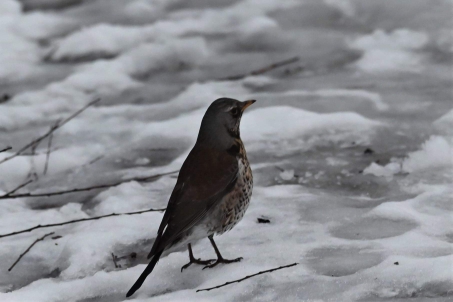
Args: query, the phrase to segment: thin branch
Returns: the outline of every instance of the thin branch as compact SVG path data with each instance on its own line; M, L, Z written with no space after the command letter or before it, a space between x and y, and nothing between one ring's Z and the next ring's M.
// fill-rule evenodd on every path
M164 176L173 174L179 172L179 170L175 170L177 171L173 171L154 175L145 177L140 177L125 179L114 183L108 184L102 184L100 185L81 188L77 188L59 191L42 193L29 193L17 194L5 196L0 196L0 199L26 198L37 197L48 197L67 194L93 190L98 189L113 187L127 182L134 181L142 182L147 181Z
M1 198L5 198L11 195L15 192L22 188L23 187L24 187L30 183L33 182L33 179L29 179L29 180L21 184L12 190L1 196L0 197Z
M225 81L233 81L242 79L248 76L251 76L263 74L280 67L294 63L298 61L299 61L299 57L294 57L289 59L273 63L269 65L259 69L249 72L249 73L232 76L230 76L225 78L221 78L218 80Z
M30 152L26 153L28 152L23 152L19 155L24 156L33 156L38 155L47 154L47 150L43 151L35 151L34 153ZM50 150L50 153L52 153L56 151L61 149L61 147L55 147Z
M52 131L50 135L48 140L48 144L46 154L46 159L43 174L46 175L48 169L48 165L50 157L51 148L53 136L53 132L58 127L59 121L59 120L55 122L54 126L52 126L51 131ZM53 127L53 130L52 129Z
M91 165L105 157L104 155L101 155L97 157L88 162L86 165Z
M166 210L167 209L163 208L161 209L151 209L132 212L120 213L113 213L106 215L92 217L73 220L60 223L56 223L41 225L39 225L26 229L10 233L2 234L1 233L0 238L7 237L19 234L30 232L37 229L43 228L47 228L57 226L61 226L69 224L81 222L86 221L90 221L110 217L128 215L133 215L145 213L150 212L162 212Z
M13 149L12 148L11 146L7 146L6 148L0 150L0 153Z
M115 268L119 268L122 267L118 265L117 262L118 257L112 253L111 254L113 263L114 263Z
M214 287L202 289L197 290L196 292L204 291L208 291L226 286L234 283L238 283L255 276L260 275L266 273L268 273L285 268L287 268L298 265L298 263L294 263L292 264L275 268L263 271L261 271L255 274L246 276L246 277L236 280L227 282L221 285L216 286Z
M37 141L31 148L31 153L32 155L30 159L30 170L27 176L27 178L33 177L36 180L40 179L36 171L35 160L36 150L40 142L41 141Z
M8 270L9 271L11 271L22 258L23 256L29 252L34 245L40 241L43 241L46 237L51 235L55 233L53 232L46 234L40 238L35 240L19 257Z
M1 160L0 159L0 164L5 162L19 155L20 155L26 150L31 147L35 146L41 142L43 140L48 137L55 131L60 128L85 110L89 107L95 104L101 100L102 99L98 98L93 101L90 102L86 105L71 115L60 123L55 127L53 127L47 132L24 146L20 149L14 154Z

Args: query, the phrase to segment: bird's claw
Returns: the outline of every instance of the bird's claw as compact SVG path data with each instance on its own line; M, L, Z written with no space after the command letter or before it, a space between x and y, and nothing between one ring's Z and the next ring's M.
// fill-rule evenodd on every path
M192 258L194 259L190 259L190 261L188 263L181 267L181 271L182 273L184 269L186 269L193 264L205 265L206 266L210 264L215 261L215 259L201 260L199 257L198 259Z
M203 269L203 270L207 268L212 268L216 266L221 263L223 264L227 264L232 263L239 262L244 258L240 257L239 258L233 259L227 259L221 258L217 259L214 263L206 265Z

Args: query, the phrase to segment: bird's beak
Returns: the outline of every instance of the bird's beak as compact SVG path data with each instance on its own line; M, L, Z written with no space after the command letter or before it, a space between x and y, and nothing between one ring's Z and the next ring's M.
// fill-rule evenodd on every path
M252 104L256 102L256 100L250 100L242 102L242 107L241 111L244 112L246 108L247 108L252 105Z

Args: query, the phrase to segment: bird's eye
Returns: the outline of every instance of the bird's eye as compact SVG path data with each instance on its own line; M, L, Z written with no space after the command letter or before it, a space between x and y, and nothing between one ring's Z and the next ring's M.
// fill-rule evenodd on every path
M239 109L237 107L233 107L231 110L231 114L235 117L237 117L239 113Z

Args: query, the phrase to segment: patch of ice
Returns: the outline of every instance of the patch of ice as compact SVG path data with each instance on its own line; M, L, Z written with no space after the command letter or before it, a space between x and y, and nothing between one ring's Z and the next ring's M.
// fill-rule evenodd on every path
M422 32L418 32L406 29L398 29L391 33L387 33L381 30L377 30L371 34L360 37L349 43L351 48L363 51L363 55L354 65L361 70L368 72L403 71L416 72L422 69L421 63L423 59L422 55L416 53L416 51L421 49L426 46L429 40L428 35Z

